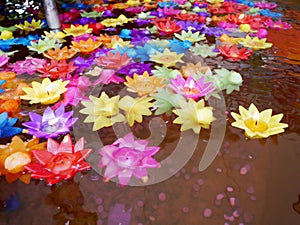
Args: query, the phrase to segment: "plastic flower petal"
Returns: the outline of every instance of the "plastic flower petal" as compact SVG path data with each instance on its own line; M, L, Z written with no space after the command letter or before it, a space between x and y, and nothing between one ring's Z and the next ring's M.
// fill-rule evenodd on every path
M58 108L58 109L54 111L49 107L47 107L43 114L44 115L41 115L31 112L28 114L31 121L27 122L24 122L22 125L27 129L22 132L24 132L37 137L40 138L42 137L47 138L57 137L62 134L68 133L70 131L70 127L76 122L78 118L72 118L73 112L74 111L71 111L65 112L65 109L63 105Z
M245 135L250 138L266 138L272 135L278 134L284 132L284 128L288 128L288 124L280 123L280 121L284 114L279 114L272 116L272 109L267 109L261 112L259 112L255 105L251 104L247 111L243 106L239 106L239 114L232 112L231 115L235 120L231 125L238 128L245 130Z
M9 60L10 58L11 57L7 57L6 54L1 54L0 57L0 67L4 66Z
M183 101L180 102L180 108L173 110L173 111L178 117L172 122L176 124L181 124L181 131L192 129L195 133L199 134L201 129L201 128L208 129L210 128L210 124L216 119L213 116L212 107L205 106L204 100L202 98L199 102L195 102L193 99L189 99L189 102Z
M24 167L24 166L29 164L32 160L32 155L31 150L46 150L46 142L40 143L38 138L34 138L29 140L25 142L18 136L13 136L11 143L4 146L0 146L1 151L0 152L0 175L5 175L7 182L11 183L18 179L27 184L29 184L30 180L30 176Z
M239 42L241 44L245 47L248 47L254 50L259 50L268 48L272 47L272 43L269 43L265 41L268 39L264 38L260 39L257 37L251 38L251 37L247 35L246 38L241 38Z
M25 166L26 169L31 172L31 177L37 179L41 179L46 180L47 185L52 185L57 183L65 179L66 180L71 179L77 173L88 169L91 167L85 160L92 151L92 149L84 149L84 138L79 139L73 146L72 140L70 135L66 135L63 139L60 144L52 139L48 139L47 144L47 151L32 150L33 156L38 161Z
M174 92L183 96L187 98L191 98L195 100L196 100L207 95L212 92L215 88L212 84L212 82L205 83L204 81L205 77L203 75L200 79L196 80L191 76L189 76L186 81L182 76L178 75L176 79L170 78L171 84L170 82L169 86Z
M109 69L104 69L100 71L100 76L94 83L94 85L96 85L100 83L106 84L113 83L120 84L118 83L124 82L124 79L120 77L115 74L115 70ZM97 68L96 66L95 68Z
M0 138L4 138L13 136L22 132L22 129L18 127L14 127L13 125L17 122L18 118L9 118L7 112L4 112L0 114Z
M30 100L29 104L33 104L40 103L46 105L48 105L57 102L60 98L61 94L67 91L66 85L70 82L68 81L56 80L52 82L49 78L45 78L41 83L34 81L32 83L32 87L24 87L23 89L26 94L26 95L21 96L21 99L28 100Z
M126 81L128 81L123 83L128 87L127 90L128 91L136 93L140 96L143 96L151 94L156 92L156 88L159 87L163 87L165 86L164 82L163 84L164 78L160 78L155 76L149 76L148 72L146 71L141 75L135 74L134 73L133 78L131 78L128 76L126 76Z
M157 93L151 94L151 98L152 96L155 100L154 104L154 108L156 108L155 115L159 115L165 113L168 115L171 115L174 108L178 108L180 107L179 102L182 101L186 101L186 100L182 95L178 94L176 94L168 88L157 88Z
M113 178L117 176L119 181L121 185L126 185L130 180L132 176L136 177L144 182L147 182L148 176L147 168L155 168L159 167L159 163L151 156L155 155L158 152L160 148L156 146L148 146L148 141L144 140L134 140L134 136L131 132L122 138L120 138L111 145L107 145L99 149L99 154L102 156L99 162L99 167L101 168L106 167L104 175L105 180L108 181Z
M119 122L123 122L125 119L123 115L119 112L119 108L118 104L120 96L118 95L111 98L109 98L105 92L102 92L100 97L98 98L93 96L89 96L90 101L82 101L82 103L85 107L86 108L80 110L80 113L88 115L84 121L86 123L94 122L93 128L93 132L94 131L104 128L102 127L109 127L113 125L114 123Z
M150 55L150 60L163 65L167 67L171 67L177 65L175 64L179 62L183 63L183 61L181 59L184 54L178 54L175 52L171 52L167 47L162 53L158 52L157 51L155 55Z
M160 78L164 78L165 82L166 83L170 83L170 79L172 78L176 78L179 73L180 75L180 71L174 69L170 69L164 66L163 67L157 66L155 66L155 70L152 70L153 75L154 75Z
M139 123L141 123L143 119L142 115L149 116L152 114L152 113L149 108L153 107L153 103L149 102L153 100L153 98L151 97L147 97L133 98L129 96L124 96L119 102L119 108L125 111L125 113L126 119L129 125L129 126L133 126L133 125L135 121Z

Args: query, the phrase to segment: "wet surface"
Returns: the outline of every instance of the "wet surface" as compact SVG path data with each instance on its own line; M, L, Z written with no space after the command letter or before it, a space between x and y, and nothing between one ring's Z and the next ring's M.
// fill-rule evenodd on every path
M280 3L285 16L294 28L287 31L270 31L268 40L275 45L271 49L255 55L246 63L222 61L218 58L213 61L206 63L213 68L222 67L236 70L242 74L244 81L240 91L225 97L227 111L236 111L239 105L249 106L252 101L261 110L267 108L272 108L274 113L284 113L283 122L288 123L289 127L284 134L272 136L265 140L247 140L242 131L228 125L233 121L228 118L226 133L219 153L209 168L202 172L198 172L198 166L210 136L208 131L201 132L196 149L192 157L182 169L169 179L157 184L141 187L121 187L113 182L104 183L101 176L92 170L83 174L78 174L73 181L63 182L57 186L49 187L42 182L32 181L28 186L19 182L11 184L6 183L4 179L0 178L0 225L73 224L143 225L172 225L193 224L213 225L226 224L281 225L285 224L296 225L300 223L300 210L299 205L300 183L299 175L300 167L299 135L300 131L300 20L299 3L295 2ZM166 136L160 145L164 150L157 155L157 160L162 160L172 153L178 142L180 132L178 126L168 123ZM146 138L150 133L146 124L133 126L133 131L138 137ZM105 128L99 136L104 144L109 144L114 141L109 134L114 132L109 128Z

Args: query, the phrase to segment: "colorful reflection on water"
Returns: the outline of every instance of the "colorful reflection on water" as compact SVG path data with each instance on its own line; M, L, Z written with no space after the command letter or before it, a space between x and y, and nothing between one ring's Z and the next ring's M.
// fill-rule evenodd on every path
M212 61L206 63L213 68L224 67L238 71L243 75L244 82L240 92L234 92L225 98L227 111L236 111L239 105L248 105L253 101L260 109L272 108L275 113L284 112L284 122L290 125L284 134L273 136L265 140L246 140L243 132L228 125L222 146L217 156L209 168L202 172L198 172L198 166L210 136L208 131L201 132L196 150L186 165L170 179L157 184L141 187L121 187L113 182L104 183L101 176L93 170L82 174L78 174L73 181L63 182L59 186L48 187L42 182L31 182L28 186L18 182L11 184L6 183L4 179L0 179L0 202L2 206L0 214L0 224L10 225L21 224L25 225L46 224L71 225L93 224L124 225L131 224L138 225L155 224L159 225L206 224L210 225L229 224L281 225L286 224L295 225L300 223L300 204L299 200L300 188L299 172L300 168L299 136L300 132L300 41L300 5L296 1L280 3L285 16L294 28L286 31L270 31L269 40L275 45L271 49L258 54L245 63L222 61ZM160 146L165 149L157 157L160 161L170 155L178 143L180 133L178 126L167 124L166 136ZM151 133L145 124L134 126L134 133L141 138L147 138ZM111 135L113 131L107 128L100 135L102 142L108 144L115 140ZM229 118L228 124L233 121Z

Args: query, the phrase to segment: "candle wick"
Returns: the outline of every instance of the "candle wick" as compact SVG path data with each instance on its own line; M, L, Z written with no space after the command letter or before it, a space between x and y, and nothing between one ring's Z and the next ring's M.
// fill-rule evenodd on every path
M258 121L256 119L255 124L256 127L258 125Z

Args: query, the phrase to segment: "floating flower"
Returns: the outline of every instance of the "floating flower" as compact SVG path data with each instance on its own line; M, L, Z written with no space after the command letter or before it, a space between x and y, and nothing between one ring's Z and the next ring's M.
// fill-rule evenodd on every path
M53 50L50 50L50 48L47 52L43 52L44 57L46 57L46 58L58 61L61 60L66 60L71 58L75 56L78 52L78 51L72 48L70 49L66 46L61 49L59 48L58 47Z
M260 39L257 37L251 38L251 37L247 35L246 38L241 38L239 42L241 44L245 47L248 47L256 51L257 50L265 49L268 48L272 47L272 43L269 43L265 41L268 39L264 38Z
M112 19L114 18L105 19L101 21L102 22L100 23L106 27L115 27L119 25L122 25L131 21L135 19L129 19L125 16L122 13L118 18Z
M176 22L169 19L161 19L156 21L155 24L158 30L160 31L162 35L167 35L171 36L176 32L178 32L182 30L181 26L177 25L177 23Z
M18 118L8 118L8 113L6 112L4 112L0 114L0 138L5 138L13 136L22 132L22 129L18 127L14 127L13 125L17 122Z
M140 74L144 73L146 71L149 73L151 73L151 64L149 63L137 63L133 62L123 67L117 71L120 74L124 74L128 76L132 77L134 73Z
M131 58L128 57L127 54L122 55L119 53L118 52L114 54L112 52L108 52L106 55L98 57L93 61L96 63L100 66L102 66L106 68L107 69L118 69L121 67L126 65L130 62Z
M42 68L46 63L46 60L37 58L30 57L26 57L25 60L18 61L8 66L13 69L11 70L13 71L19 75L22 74L26 73L30 75L33 75L36 71L38 68Z
M24 22L24 24L19 24L14 26L21 30L21 32L25 32L26 34L32 31L34 31L38 29L41 29L44 24L44 23L40 21L42 20L37 20L37 22L34 18L30 23L27 21Z
M191 46L192 46L192 42L188 41L189 40L181 41L174 38L171 40L169 40L170 44L169 46L170 50L175 52L179 54L182 53L186 53Z
M136 177L144 182L148 182L148 175L147 168L155 168L159 167L159 163L151 156L155 155L158 152L160 148L156 146L148 146L148 141L144 140L134 140L134 136L131 132L122 138L120 138L110 145L107 145L99 149L99 154L102 156L99 162L99 167L101 168L106 167L104 175L105 181L108 181L113 178L117 176L119 181L122 185L126 185L130 180L132 176Z
M171 78L176 78L179 73L180 75L180 71L174 69L170 69L164 66L163 67L157 66L155 66L155 70L152 70L153 75L155 75L155 76L160 78L164 78L165 83L169 83Z
M84 94L84 93L91 85L91 83L87 76L80 76L76 74L77 75L73 76L69 75L65 78L71 82L69 84L68 82L67 88L68 90L63 94L64 98L62 101L58 102L55 106L55 108L59 107L61 105L68 106L66 105L76 106L78 105L80 101L86 100L88 99Z
M72 41L72 46L70 47L76 51L83 53L89 53L97 49L103 43L100 41L93 41L92 38L90 38L86 41L82 40L78 41L80 42Z
M40 54L41 53L50 49L59 47L61 45L55 42L57 41L54 39L50 39L47 37L43 40L41 39L37 41L39 42L33 41L32 42L31 40L30 45L27 46L28 49L36 52Z
M198 42L206 39L205 34L200 34L200 32L198 31L193 33L191 30L187 31L187 32L183 30L182 32L181 30L181 34L175 33L174 36L183 41L190 41L192 43Z
M202 63L200 62L196 63L198 64L189 63L185 66L182 66L181 68L182 76L185 78L189 78L187 77L193 76L197 74L205 74L209 69L210 71L210 67L206 66L202 66Z
M204 58L209 57L214 57L218 55L219 54L218 52L214 52L215 48L215 45L212 45L210 46L206 44L200 44L196 43L196 45L190 48L191 52L195 55L199 55Z
M29 184L30 180L30 176L24 167L29 164L32 160L32 155L31 150L46 150L46 142L40 143L38 138L34 138L25 142L18 136L14 136L10 144L3 146L0 145L1 152L0 150L0 175L5 175L7 182L11 183L18 179L27 184Z
M219 47L219 51L222 55L231 59L234 61L242 60L246 60L251 56L253 51L246 48L238 48L237 45L233 45L231 46L227 45L223 45Z
M182 76L178 75L176 80L172 78L170 79L171 83L170 82L169 87L176 93L182 95L187 98L191 98L195 100L196 100L207 95L212 92L215 88L212 84L211 82L205 83L204 78L205 80L204 76L197 80L197 81L191 76L189 76L186 81Z
M21 99L28 100L30 100L29 104L33 104L40 103L46 105L48 105L57 102L60 98L61 94L67 91L66 85L70 82L68 81L56 80L52 82L49 78L44 78L41 83L34 81L32 83L32 87L24 87L23 89L26 94L26 95L21 96Z
M148 72L146 71L141 75L139 75L135 73L133 76L133 78L126 76L126 81L128 81L123 83L128 87L127 90L127 91L136 93L140 96L143 96L151 94L156 92L156 88L160 87L164 87L165 86L164 82L163 84L164 78L160 78L155 76L149 76Z
M220 90L226 90L226 94L231 94L234 90L239 91L243 81L242 76L238 73L234 71L230 71L224 68L220 69L216 69L215 71L217 76L216 77L216 78L218 82L218 86Z
M10 117L16 116L21 110L20 111L20 106L21 102L20 99L0 99L0 113L7 112ZM2 95L1 97L3 97Z
M237 44L235 45L239 44L239 41L241 41L241 38L238 38L230 37L226 34L224 34L220 36L219 39L220 41L225 43L225 44L229 43L227 44Z
M64 38L68 35L61 31L56 32L54 31L49 31L51 32L44 31L44 35L41 36L44 38L48 37L50 39L54 39L58 42L65 42Z
M199 134L201 129L201 128L208 129L210 128L210 124L216 119L213 116L212 107L205 106L204 100L202 98L200 101L196 102L192 99L188 99L190 100L188 102L184 101L179 102L180 108L179 108L172 111L178 116L173 122L173 123L178 124L182 124L180 130L183 131L191 129L196 133Z
M245 135L250 138L266 138L272 135L278 134L284 132L284 128L288 128L288 124L280 123L280 121L284 114L279 114L272 116L272 109L267 109L261 112L259 112L255 105L251 104L248 110L243 107L244 106L239 106L239 114L232 112L231 115L235 120L231 125L238 128L245 130Z
M156 108L155 115L160 115L164 113L168 114L166 115L171 115L174 108L178 108L180 107L179 102L182 101L186 101L184 97L182 95L178 94L176 94L168 88L157 88L157 93L151 94L151 98L152 97L155 99L154 106Z
M52 59L50 64L48 64L44 65L42 68L37 68L36 71L43 74L40 76L43 78L48 77L51 79L65 78L68 74L70 74L76 70L77 68L78 67L74 66L74 62L67 63L66 60L59 61L53 60Z
M124 79L120 77L119 77L115 74L115 70L109 69L102 69L100 68L101 71L98 72L100 72L100 76L94 83L94 85L98 85L100 83L106 84L113 83L120 84L118 83L124 82Z
M109 127L113 125L114 123L119 122L123 122L125 119L123 115L119 112L119 108L118 104L120 96L118 95L111 98L109 98L105 92L102 92L100 97L98 98L91 95L89 97L90 101L82 101L82 103L85 107L86 108L80 110L80 113L88 115L84 121L86 123L94 122L93 128L93 132L94 131L104 128L102 127Z
M158 52L157 51L155 55L150 55L150 60L163 65L167 67L171 67L177 65L175 64L179 62L183 63L183 61L181 59L184 54L178 54L175 52L171 52L167 47L162 53Z
M78 118L72 118L73 112L74 111L65 112L65 109L63 105L58 108L58 109L54 111L49 107L46 108L42 116L38 114L31 112L27 113L31 121L27 122L24 122L22 125L27 129L22 132L35 136L39 138L44 137L44 138L57 137L62 134L68 133L70 131L70 127L76 122Z
M85 26L80 25L74 26L72 23L70 27L71 28L65 28L63 31L68 35L75 36L73 37L81 35L88 33L92 33L92 28L89 28L88 25L83 25Z
M141 123L143 119L142 117L143 115L148 116L152 114L149 108L153 107L153 103L149 102L153 100L153 98L151 97L147 97L133 98L129 96L124 96L119 102L119 108L125 111L125 113L126 119L129 125L129 126L133 126L134 122L136 121L139 123Z
M66 135L60 144L52 139L48 139L47 144L47 151L32 150L33 155L37 161L37 163L31 163L25 167L31 174L31 178L41 179L45 179L48 185L52 185L57 183L65 179L66 180L71 179L77 173L89 169L90 165L84 161L92 151L92 149L84 149L84 137L78 140L75 145L72 144L72 140L70 135Z
M267 26L267 27L278 30L286 30L291 28L292 27L291 24L287 23L288 22L284 22L280 20L279 20L275 22L271 19L268 20L263 23Z
M264 1L258 2L254 2L254 6L259 8L262 9L271 9L271 10L276 8L277 6L277 4L272 2L267 2L263 0Z

